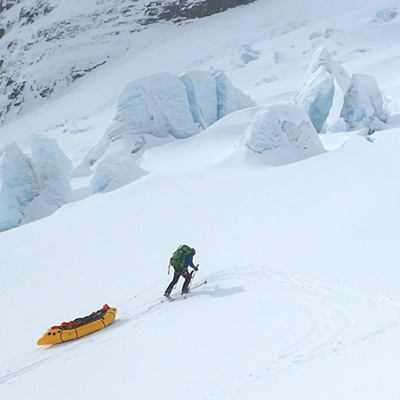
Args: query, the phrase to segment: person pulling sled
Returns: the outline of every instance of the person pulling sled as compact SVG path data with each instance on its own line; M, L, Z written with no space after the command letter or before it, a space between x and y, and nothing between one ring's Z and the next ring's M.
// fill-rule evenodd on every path
M174 269L174 274L173 279L165 291L164 296L170 300L170 294L173 288L177 283L181 275L185 280L183 284L181 295L184 295L188 293L191 280L193 277L193 270L190 274L188 271L188 267L192 267L194 271L198 271L198 264L196 267L193 263L193 257L196 253L195 249L190 247L186 245L181 245L173 254L170 261L168 272L169 272L171 264Z

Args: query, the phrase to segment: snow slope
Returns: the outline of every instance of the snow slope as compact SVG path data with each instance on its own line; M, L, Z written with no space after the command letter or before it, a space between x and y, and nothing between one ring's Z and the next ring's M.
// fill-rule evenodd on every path
M400 349L397 338L400 332L399 257L397 249L400 238L400 165L399 160L400 128L393 128L365 137L356 132L319 135L328 152L280 167L248 165L232 155L259 107L226 116L199 135L149 150L139 165L150 173L117 191L94 195L66 205L50 217L0 234L0 289L2 304L0 379L0 397L7 399L70 399L72 395L88 399L159 399L297 399L393 400L400 396L398 382ZM333 3L260 0L256 3L181 26L156 25L140 33L140 41L120 61L96 71L68 94L0 129L0 147L15 140L24 148L33 132L56 138L75 166L100 138L112 119L117 92L132 80L162 69L176 74L188 69L223 69L235 85L255 99L260 106L289 100L301 90L313 50L324 44L349 73L366 73L375 76L392 116L399 111L400 92L398 35L400 28L397 16L387 22L371 22L399 6L391 1L361 1ZM36 347L36 340L52 325L88 314L106 303L119 308L118 318L110 327L80 340L51 347ZM194 284L207 280L207 284L193 290L188 298L161 304L159 299L168 283L167 264L174 249L183 242L197 248L195 262L200 264ZM259 58L243 65L243 43L259 51Z

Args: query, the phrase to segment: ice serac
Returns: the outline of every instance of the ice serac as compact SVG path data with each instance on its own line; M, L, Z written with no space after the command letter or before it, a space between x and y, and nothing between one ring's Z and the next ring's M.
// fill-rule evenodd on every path
M212 74L206 71L188 71L180 76L180 80L182 81L186 88L187 95L190 106L190 109L194 122L198 123L201 128L205 129L217 121L218 116L217 111L217 89L216 82Z
M252 107L256 105L253 100L239 89L235 87L225 74L219 73L215 78L217 86L218 116L217 118L220 119L229 114L246 108Z
M339 127L338 122L343 101L344 95L350 83L350 77L341 65L337 61L333 59L329 51L324 48L320 48L316 50L311 59L303 87L297 98L297 104L306 111L318 133L322 133L332 129L332 125L335 125L335 129Z
M247 129L243 140L246 150L246 159L257 160L268 165L282 165L304 159L325 152L317 133L305 111L299 107L291 105L274 105L262 109L258 112L250 125Z
M72 162L64 154L55 140L43 137L35 137L31 143L31 156L25 155L15 143L4 147L1 167L2 185L0 195L0 231L10 229L24 223L33 221L46 216L50 215L63 205L72 201L72 190L70 182L70 175L72 168Z
M374 77L363 74L353 74L350 85L345 95L340 117L344 119L349 129L349 130L367 128L371 131L382 129L383 125L387 122L388 114L384 108L383 96Z
M319 47L314 53L311 59L307 73L306 81L312 73L313 74L321 67L325 67L326 71L332 75L339 86L343 91L346 91L350 83L350 77L344 68L340 64L337 60L333 59L331 54L328 50L323 47Z
M0 194L0 231L2 231L19 226L24 217L24 212L27 205L36 197L40 195L40 186L37 180L29 158L24 154L16 144L10 144L3 147L3 154L0 168L2 184Z
M116 106L117 110L112 122L99 143L87 153L81 165L74 171L74 175L89 175L94 171L90 184L90 193L113 190L133 181L147 173L137 165L137 159L148 149L154 146L167 143L174 139L183 139L197 134L199 130L193 119L185 86L179 78L172 74L165 72L161 72L144 77L128 84L119 95Z
M133 134L148 133L158 137L164 137L171 135L176 138L186 138L195 135L199 131L194 123L190 112L190 108L185 86L175 75L167 72L163 72L150 75L130 83L122 91L117 101L117 111L112 124L108 130L108 134L117 137L122 133L124 134L129 133Z
M334 80L332 74L327 71L326 67L322 65L314 72L310 74L298 98L298 103L308 114L317 132L321 132L332 107L335 88Z
M90 194L117 189L143 176L146 172L138 166L137 161L148 149L168 143L175 140L188 138L207 128L225 115L254 105L253 101L239 89L235 87L225 75L220 74L215 77L207 71L189 71L179 77L167 72L153 74L130 83L122 91L117 101L116 113L111 124L107 129L100 142L89 151L80 165L75 168L73 176L92 176L90 183Z

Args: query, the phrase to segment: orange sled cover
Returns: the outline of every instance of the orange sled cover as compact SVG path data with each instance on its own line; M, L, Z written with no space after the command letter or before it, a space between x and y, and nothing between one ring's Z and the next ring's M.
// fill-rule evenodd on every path
M51 345L77 339L104 328L111 324L115 319L117 312L117 308L110 308L106 303L103 308L83 318L78 318L73 321L68 322L64 322L58 326L54 326L39 339L37 343L39 345Z

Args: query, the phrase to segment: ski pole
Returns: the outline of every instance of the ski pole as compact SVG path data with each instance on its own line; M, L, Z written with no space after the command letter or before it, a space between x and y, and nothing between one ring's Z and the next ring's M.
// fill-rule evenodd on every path
M192 276L187 289L189 291L193 280L195 276L196 272L196 270L195 270Z

